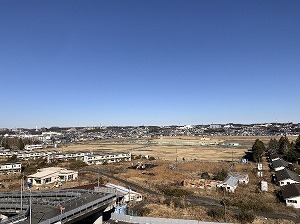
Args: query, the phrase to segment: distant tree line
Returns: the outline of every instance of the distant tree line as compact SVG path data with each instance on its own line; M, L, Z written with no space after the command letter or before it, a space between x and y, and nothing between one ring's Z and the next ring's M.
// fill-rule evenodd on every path
M275 138L270 140L268 146L268 151L272 152L277 153L286 160L290 162L297 162L300 157L300 134L295 141L289 141L288 137L287 136L283 136L277 141Z
M1 140L1 146L7 149L18 150L23 150L25 146L25 145L30 144L40 144L40 141L36 140L28 139L24 139L16 137L10 138L3 137Z
M300 157L300 134L294 143L294 141L289 141L288 137L287 136L283 136L278 140L274 138L270 139L269 144L268 142L268 147L266 148L264 143L260 140L256 139L252 147L252 158L254 162L258 162L264 154L267 151L271 153L276 153L283 158L288 161L294 163L292 162L297 162Z

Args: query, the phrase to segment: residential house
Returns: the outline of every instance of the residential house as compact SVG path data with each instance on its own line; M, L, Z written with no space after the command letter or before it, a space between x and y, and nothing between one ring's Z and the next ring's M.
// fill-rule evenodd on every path
M89 165L96 165L106 163L111 163L123 161L131 161L131 153L124 152L120 152L121 153L98 154L93 154L85 155L83 161Z
M292 184L286 185L282 187L281 194L286 203L287 206L290 206L296 208L300 208L300 184L296 183L298 184Z
M282 159L275 159L277 160L273 160L271 163L272 170L273 169L276 171L282 170L289 167L289 163L286 161Z
M48 167L50 168L45 168L38 170L38 172L34 174L28 176L27 181L28 182L29 182L33 185L38 185L49 184L58 182L63 181L71 181L77 179L78 175L78 171L68 170L64 168L56 167Z
M279 160L280 158L278 154L276 153L271 153L268 158L269 158L269 161L272 162L276 160Z
M217 185L217 187L223 189L227 191L227 192L234 193L239 183L240 184L248 184L249 180L249 178L247 174L240 174L234 173L236 174L231 173L233 174L228 175L224 181Z
M278 181L279 186L284 186L289 184L300 183L300 178L299 174L296 173L288 169L282 169L284 170L280 170L275 173L276 179L277 183Z
M35 145L25 145L25 148L23 149L30 151L34 150L43 149L43 145L39 144Z
M18 163L0 163L0 174L18 173L21 173L21 167L22 169L21 163L17 162Z

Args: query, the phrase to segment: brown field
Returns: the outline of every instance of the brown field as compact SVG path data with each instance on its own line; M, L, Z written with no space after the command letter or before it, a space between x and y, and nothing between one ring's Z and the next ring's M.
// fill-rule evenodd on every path
M154 139L146 139L126 140L122 139L112 140L103 140L82 144L74 144L62 147L58 149L62 152L73 151L109 152L115 152L128 151L135 155L147 155L155 157L157 159L174 161L175 160L183 160L183 158L188 161L194 160L201 161L209 161L213 162L222 161L239 161L251 147L255 140L258 138L267 144L271 138L275 136L215 136L211 137L165 137ZM222 143L234 143L232 142L241 144L237 147L225 147L215 144ZM216 145L199 146L194 144L201 144L199 143L212 144ZM293 136L288 136L291 141L297 138ZM276 136L278 140L281 136ZM151 143L155 143L155 145L151 145Z

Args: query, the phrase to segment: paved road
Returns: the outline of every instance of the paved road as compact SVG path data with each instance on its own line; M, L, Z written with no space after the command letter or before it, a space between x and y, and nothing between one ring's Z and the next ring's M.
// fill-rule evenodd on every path
M86 167L85 170L100 173L100 174L109 178L114 179L122 183L126 186L136 191L144 192L148 194L158 196L156 195L161 195L161 194L157 192L139 185L120 178L108 173L109 172L96 168ZM192 204L206 207L211 208L220 207L218 208L223 208L223 205L220 204L220 201L215 199L203 196L187 196L186 199L188 201ZM267 218L276 219L281 219L290 220L296 223L300 223L300 217L296 216L281 214L274 213L260 212L255 211L254 213L255 215ZM231 212L235 214L239 214L241 211L237 208L226 208L226 210Z

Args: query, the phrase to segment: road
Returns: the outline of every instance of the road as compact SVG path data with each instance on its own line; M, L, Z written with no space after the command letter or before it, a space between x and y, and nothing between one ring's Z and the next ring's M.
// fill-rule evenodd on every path
M113 175L105 171L98 168L86 167L84 170L98 173L102 175L120 182L124 184L124 186L129 187L134 190L137 191L143 192L148 194L156 196L161 195L161 194L157 192L139 185L120 178ZM218 207L220 208L224 208L224 207L220 202L219 200L203 196L197 196L191 195L193 196L187 196L186 199L189 202L194 205L203 206L209 208L214 208ZM296 223L300 223L300 218L299 216L295 216L276 213L270 213L264 212L254 211L254 215L274 219L281 219L290 220ZM226 207L226 210L231 212L234 214L239 214L241 211L237 208Z

